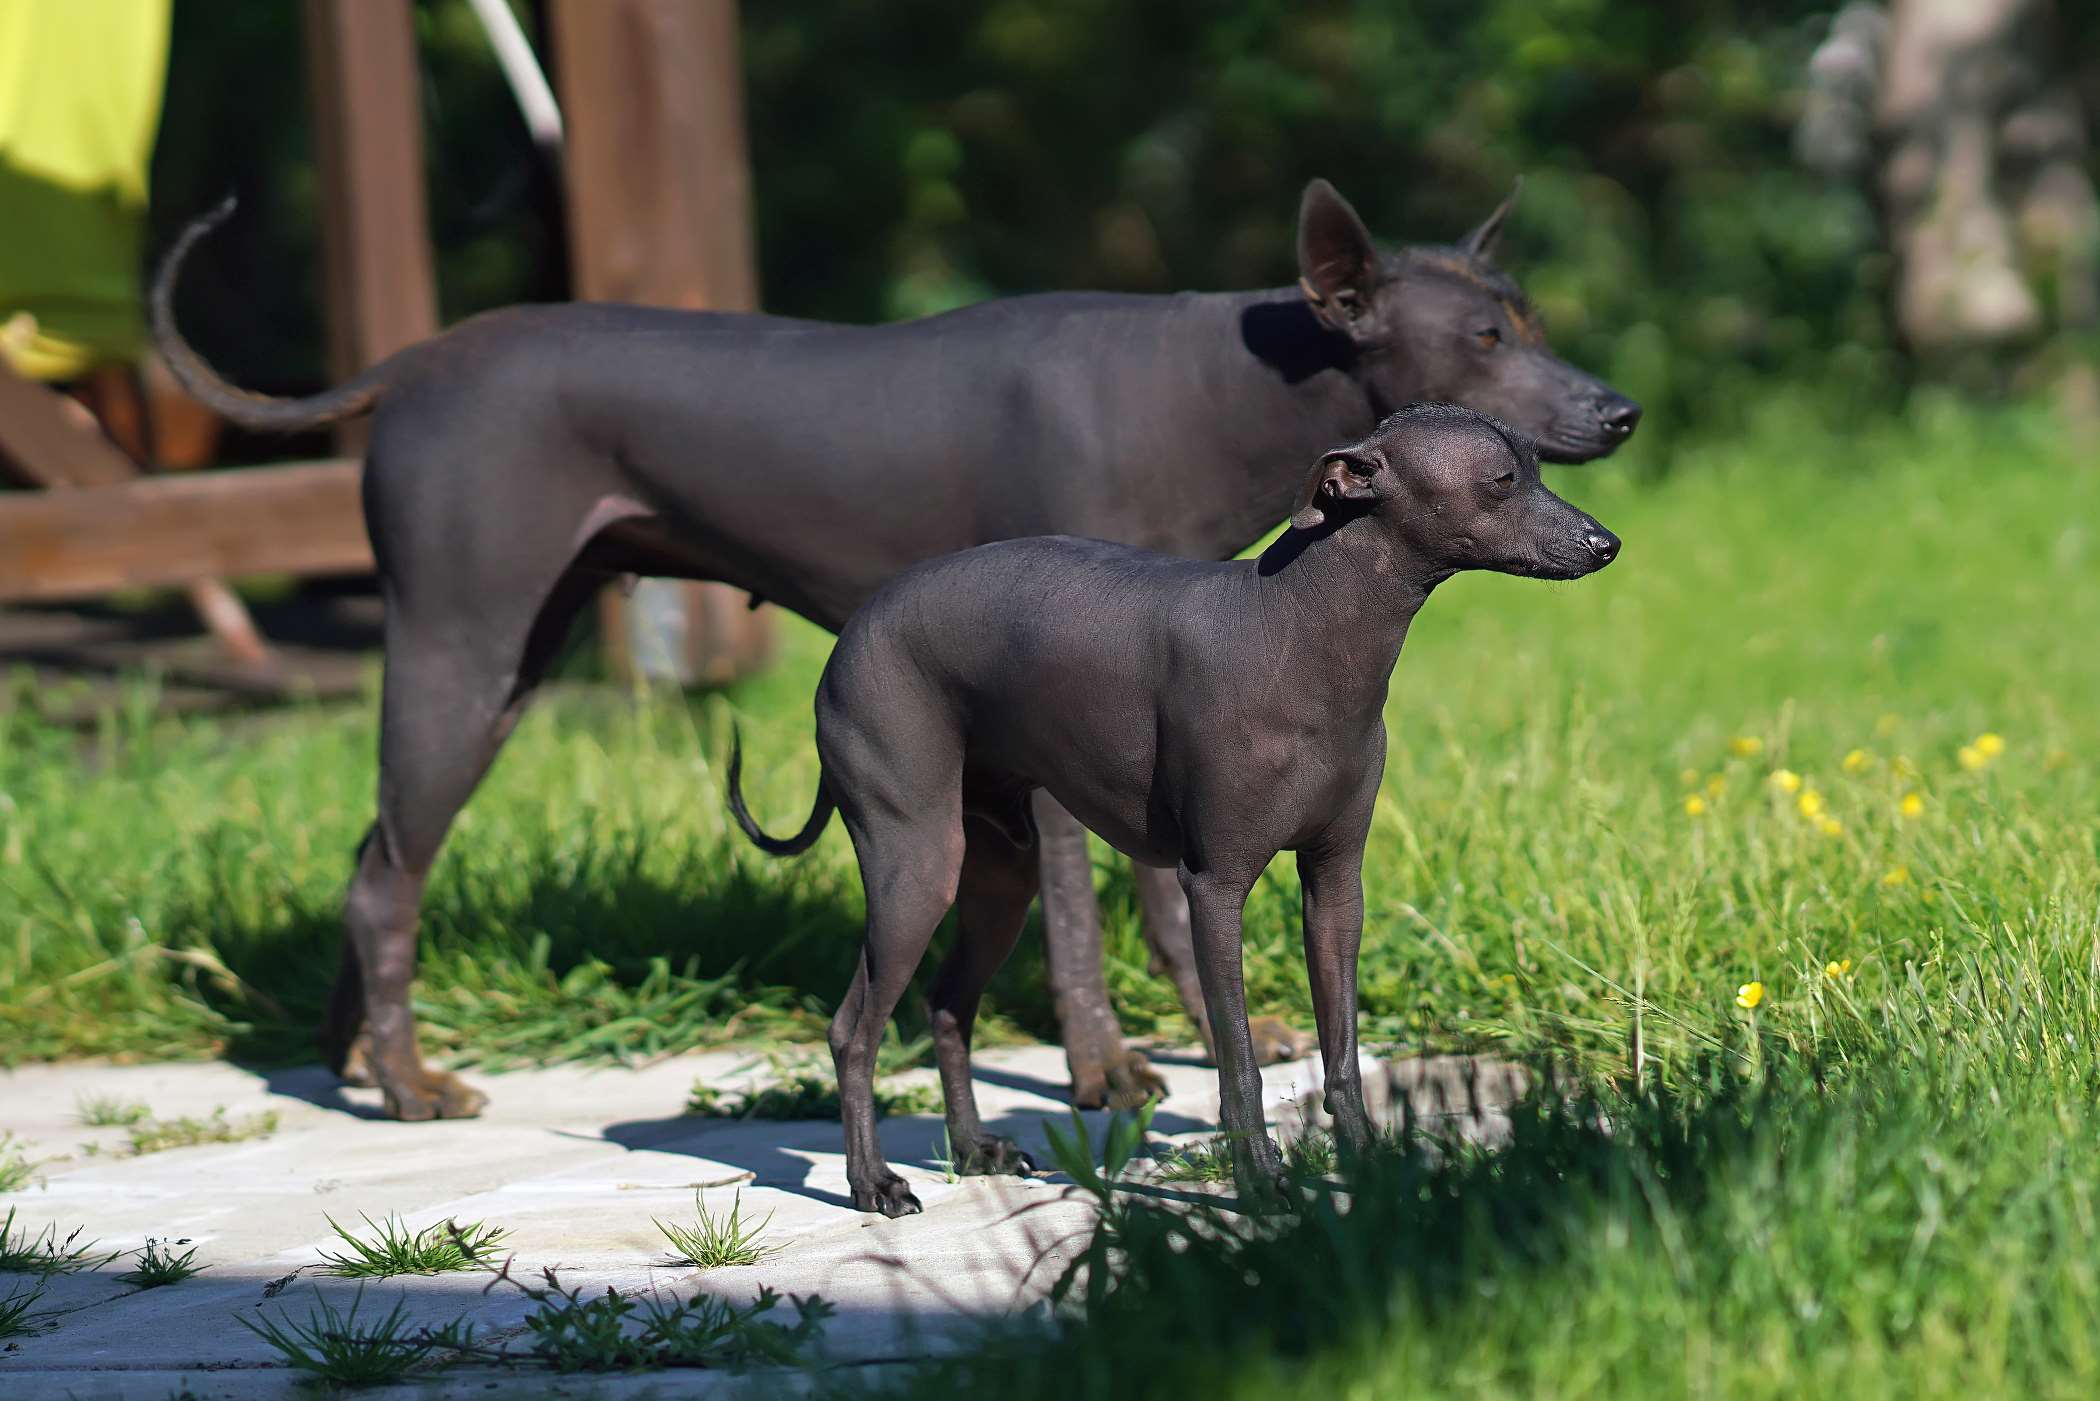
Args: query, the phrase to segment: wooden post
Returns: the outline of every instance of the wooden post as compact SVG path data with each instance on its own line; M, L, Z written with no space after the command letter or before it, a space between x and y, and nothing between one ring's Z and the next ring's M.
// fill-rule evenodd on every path
M410 0L305 0L304 27L317 162L320 174L325 290L333 375L340 380L436 332L438 317L425 188L418 76ZM361 455L366 428L360 418L337 428L337 449L347 455Z
M751 310L757 302L735 0L554 0L552 11L555 57L566 132L564 159L575 293L580 299L625 301L698 309ZM770 617L748 610L744 594L721 586L647 582L632 604L609 591L601 603L601 625L615 669L629 670L661 655L682 684L717 684L760 665L771 649Z

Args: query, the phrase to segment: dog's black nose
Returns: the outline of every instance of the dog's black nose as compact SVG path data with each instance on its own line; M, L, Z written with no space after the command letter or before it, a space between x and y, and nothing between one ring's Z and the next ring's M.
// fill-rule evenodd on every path
M1606 432L1617 438L1623 439L1631 434L1641 418L1642 410L1638 404L1630 400L1619 398L1605 404L1600 414L1600 420Z
M1607 564L1614 559L1620 548L1620 542L1617 537L1600 527L1592 530L1585 535L1583 542L1586 548L1599 559L1600 563Z

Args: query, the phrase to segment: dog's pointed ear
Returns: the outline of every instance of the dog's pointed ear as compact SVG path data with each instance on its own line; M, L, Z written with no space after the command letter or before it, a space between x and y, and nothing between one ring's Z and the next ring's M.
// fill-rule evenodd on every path
M1367 229L1351 205L1325 179L1313 179L1303 191L1298 224L1298 255L1301 291L1321 320L1336 330L1353 333L1368 312L1381 275L1379 255Z
M1521 192L1522 178L1520 174L1514 182L1510 193L1483 222L1468 234L1460 246L1469 256L1485 259L1492 259L1499 243L1503 227Z
M1333 450L1323 456L1310 472L1294 505L1289 525L1298 530L1310 530L1324 524L1330 506L1344 501L1359 502L1373 500L1376 496L1371 483L1383 461L1371 447L1352 447Z

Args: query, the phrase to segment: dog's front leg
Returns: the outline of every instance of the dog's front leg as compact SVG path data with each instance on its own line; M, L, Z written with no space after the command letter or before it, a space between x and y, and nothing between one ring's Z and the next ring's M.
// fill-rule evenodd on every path
M1300 851L1298 862L1302 888L1303 940L1325 1075L1325 1102L1338 1140L1345 1152L1360 1152L1370 1144L1371 1130L1364 1102L1358 1057L1357 976L1364 907L1361 880L1363 845L1360 839L1340 850Z
M1221 1123L1232 1151L1236 1179L1242 1192L1253 1197L1273 1194L1284 1171L1281 1155L1267 1133L1261 1098L1261 1080L1245 1006L1242 963L1242 918L1245 899L1258 873L1195 871L1184 865L1179 874L1189 900L1196 959L1216 1043L1219 1074Z

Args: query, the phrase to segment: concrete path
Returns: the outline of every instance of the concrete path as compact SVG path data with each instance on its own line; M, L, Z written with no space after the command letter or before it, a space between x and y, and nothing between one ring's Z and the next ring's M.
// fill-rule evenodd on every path
M983 1321L1035 1308L1092 1225L1091 1207L1060 1177L945 1180L939 1117L894 1117L883 1122L884 1149L926 1205L925 1215L891 1223L850 1208L837 1122L739 1122L684 1115L685 1092L697 1081L725 1088L768 1080L773 1073L749 1054L712 1051L633 1070L559 1067L474 1077L493 1097L481 1120L405 1125L378 1118L376 1091L344 1090L320 1067L259 1074L216 1063L120 1067L66 1064L0 1072L0 1129L35 1166L33 1182L0 1198L0 1214L16 1209L15 1233L82 1228L101 1253L137 1250L148 1237L189 1239L207 1271L182 1284L146 1292L117 1282L130 1260L48 1280L29 1335L0 1342L0 1396L10 1400L194 1397L201 1401L288 1396L297 1377L236 1316L306 1319L319 1296L347 1308L357 1285L319 1274L320 1251L334 1243L327 1221L396 1215L411 1229L450 1219L502 1225L522 1277L557 1264L564 1284L749 1300L761 1285L835 1304L820 1353L830 1369L892 1365L963 1345ZM1068 1123L1062 1053L1050 1046L990 1050L979 1056L979 1098L988 1123L1048 1160L1043 1121ZM788 1379L685 1371L597 1381L470 1368L400 1391L406 1396L728 1394L760 1384L776 1395ZM520 1338L529 1301L475 1273L385 1280L366 1286L361 1310L381 1315L402 1301L416 1321L437 1325L465 1315L485 1342ZM130 1156L125 1129L83 1127L80 1106L91 1097L145 1103L157 1117L276 1114L279 1126L264 1138ZM696 1190L722 1212L740 1187L745 1220L771 1218L764 1240L781 1250L758 1265L702 1272L670 1263L651 1218L692 1222ZM1154 1057L1172 1090L1152 1121L1156 1135L1197 1137L1216 1131L1215 1073L1189 1055ZM1284 1134L1317 1122L1318 1058L1269 1068L1264 1078L1272 1116ZM1396 1068L1415 1096L1464 1104L1462 1063L1435 1059L1366 1070L1380 1088ZM1476 1130L1492 1136L1510 1087L1497 1076ZM0 1273L0 1302L35 1279ZM931 1071L914 1071L889 1084L932 1083ZM1106 1115L1090 1114L1097 1144Z

